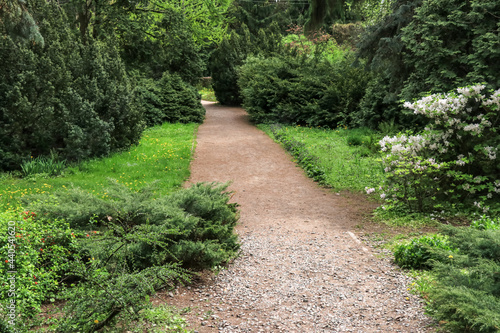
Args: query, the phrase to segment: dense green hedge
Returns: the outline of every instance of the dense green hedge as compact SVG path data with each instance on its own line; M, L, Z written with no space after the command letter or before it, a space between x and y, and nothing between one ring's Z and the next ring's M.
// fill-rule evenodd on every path
M194 122L202 122L205 114L205 110L200 102L200 97L194 87L184 82L178 75L165 72L160 80L156 80L144 78L138 82L135 92L136 98L136 103L140 109L146 123L149 126L159 125L165 122L179 122L183 123Z
M45 46L37 45L26 46L15 42L7 35L0 36L0 58L9 66L3 66L0 70L0 169L11 169L18 168L22 160L39 155L47 155L51 150L55 150L65 159L77 159L105 155L112 151L125 148L137 142L144 127L140 114L132 103L133 95L124 67L116 50L112 45L90 40L86 45L82 44L68 27L64 13L57 6L38 2L35 16L40 20L39 24L40 30L45 39Z
M181 68L180 63L184 56L196 54L191 43L185 42L187 50L172 45L173 41L163 40L171 51L149 60L151 69L131 76L127 72L114 39L97 41L88 36L83 43L61 7L36 0L30 4L45 44L15 42L8 34L0 34L0 58L8 65L0 67L0 170L10 170L19 169L21 164L32 157L52 155L70 161L99 156L105 156L114 151L125 149L137 143L144 128L164 122L202 122L205 112L200 102L200 97L195 90L186 80L193 81L201 74L200 59L192 67ZM171 14L162 21L164 30L172 25L180 25L178 16ZM161 70L158 77L153 76L155 70ZM154 65L159 62L168 60L168 64ZM181 75L168 73L177 70ZM171 54L174 48L177 53L175 57Z
M274 123L299 124L334 128L340 125L353 125L359 121L357 112L359 101L363 97L367 82L370 76L362 67L353 66L352 61L349 57L336 62L332 62L289 56L261 58L250 57L240 69L238 82L243 98L243 106L248 112L253 121L261 123Z

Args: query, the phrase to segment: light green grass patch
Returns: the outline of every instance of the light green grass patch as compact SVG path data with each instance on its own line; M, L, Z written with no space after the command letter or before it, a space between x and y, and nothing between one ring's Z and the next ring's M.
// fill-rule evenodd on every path
M199 91L200 96L201 94L201 99L204 100L213 102L217 102L217 100L213 89L211 88L202 87Z
M286 126L287 135L296 140L305 143L308 150L317 158L320 165L326 176L325 183L337 190L349 190L361 192L367 187L378 187L384 178L384 172L377 149L374 146L374 142L378 141L376 138L376 133L366 129L351 129L339 128L335 130L316 128L312 128L297 126ZM265 125L258 125L261 129L270 135L269 126ZM353 137L361 139L361 145L352 145Z
M149 129L144 132L139 144L124 152L116 153L109 157L86 161L65 170L62 176L52 178L45 175L35 175L24 179L6 176L0 179L0 209L7 210L14 210L19 205L21 198L27 195L41 193L48 193L73 187L77 187L106 198L107 196L106 188L109 183L109 178L115 179L133 190L138 190L155 181L158 183L156 196L167 194L180 187L189 176L189 167L194 147L194 136L199 124L172 124L166 123L161 126L157 126Z

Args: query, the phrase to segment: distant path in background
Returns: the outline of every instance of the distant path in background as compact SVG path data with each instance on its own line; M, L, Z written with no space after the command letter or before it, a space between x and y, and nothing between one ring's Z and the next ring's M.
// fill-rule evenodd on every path
M285 151L265 134L249 123L247 113L240 108L222 106L208 102L203 102L207 112L206 121L199 127L195 157L192 163L190 183L215 181L222 182L233 181L229 189L235 192L232 200L240 205L241 216L237 230L242 242L242 254L216 276L205 276L197 285L187 288L180 288L174 293L160 293L155 302L166 302L181 308L190 308L186 315L193 330L202 332L430 332L433 321L424 315L420 299L407 291L409 281L387 260L377 258L358 240L356 227L374 206L362 196L341 194L322 188L308 178Z

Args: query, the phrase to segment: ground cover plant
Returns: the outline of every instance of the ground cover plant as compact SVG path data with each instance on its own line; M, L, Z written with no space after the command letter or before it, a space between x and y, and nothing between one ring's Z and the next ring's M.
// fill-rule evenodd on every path
M160 323L171 322L179 331L183 330L182 320L176 318L171 310L152 309L147 298L159 289L170 288L178 283L189 282L193 270L219 267L236 255L239 246L233 230L238 217L235 204L227 204L231 194L226 191L227 185L199 184L187 189L178 190L189 174L188 169L194 147L195 124L167 124L146 130L137 148L99 160L88 161L71 167L60 176L50 178L46 173L33 175L23 179L7 176L1 180L3 212L0 216L2 246L0 250L2 257L1 275L5 282L1 287L1 307L6 309L15 298L16 327L20 333L32 329L64 332L73 331L91 332L108 327L146 325L157 317L169 317L173 320L161 319ZM7 333L10 323L9 311L2 312L0 320ZM49 304L54 304L51 311L38 315Z

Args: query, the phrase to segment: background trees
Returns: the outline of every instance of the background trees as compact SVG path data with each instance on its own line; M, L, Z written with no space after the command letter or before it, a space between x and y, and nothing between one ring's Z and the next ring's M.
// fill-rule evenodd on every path
M145 126L168 121L202 121L204 112L194 86L205 72L205 56L202 49L221 39L226 29L224 14L231 2L224 0L215 2L202 0L157 2L112 2L100 0L73 0L59 4L36 0L21 2L5 0L0 7L0 52L3 66L0 72L0 170L18 169L22 162L38 156L49 155L70 161L105 155L131 146L137 142Z

